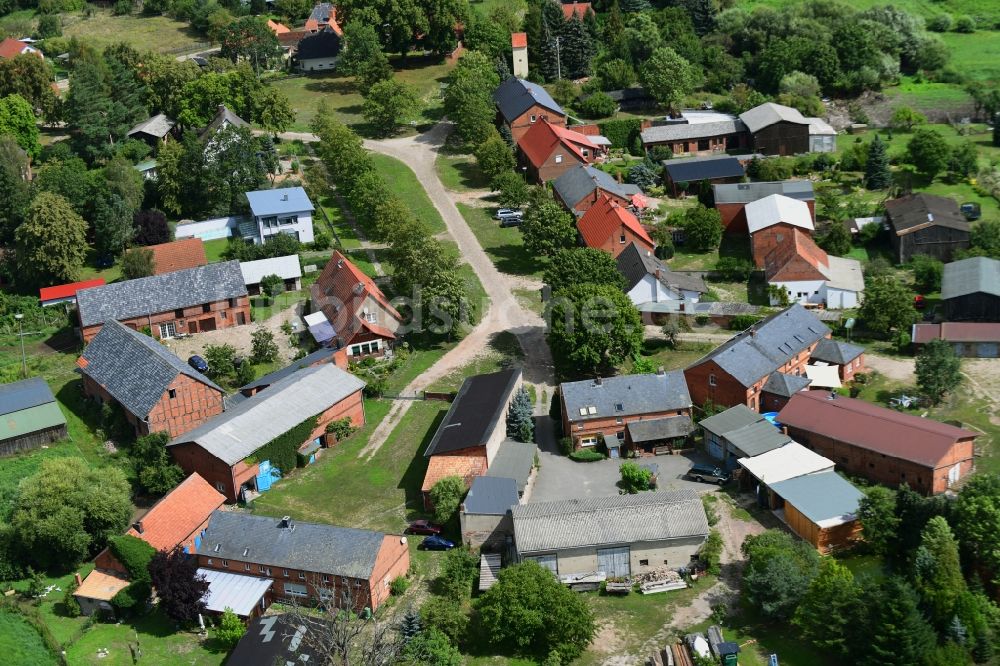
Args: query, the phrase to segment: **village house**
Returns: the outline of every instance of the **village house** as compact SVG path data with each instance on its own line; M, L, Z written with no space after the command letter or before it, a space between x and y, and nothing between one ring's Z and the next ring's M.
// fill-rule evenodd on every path
M662 161L664 185L669 194L675 198L687 192L697 192L699 188L707 188L712 184L733 183L741 182L745 175L745 169L738 158L725 155L718 156L681 158Z
M701 498L695 491L686 490L533 503L516 506L511 509L517 560L532 561L560 576L603 574L609 577L627 577L669 568L675 569L689 565L707 537L709 528Z
M464 380L447 413L435 433L424 454L429 460L421 488L425 510L431 508L430 491L437 482L446 477L455 476L462 478L468 488L475 477L484 475L495 460L506 439L506 417L509 404L522 384L521 369L515 368L492 373L472 376Z
M347 418L355 428L365 424L365 415L362 394L364 382L330 363L304 368L272 384L268 388L167 443L174 459L186 473L198 473L226 496L228 502L249 501L269 488L275 475L270 460L258 460L253 457L260 449L305 421L315 418L316 425L298 446L298 453L308 457L318 452L323 445L334 442L333 435L326 432L326 426L333 421ZM277 475L291 470L278 468Z
M33 449L59 441L67 437L66 420L49 386L41 376L0 385L0 456Z
M811 148L810 133L810 119L805 117L797 110L793 108L769 102L753 108L738 116L750 134L750 146L753 151L765 155L791 155L809 153Z
M977 433L929 419L903 413L866 402L823 391L807 391L795 395L776 417L794 440L832 460L846 472L894 487L903 483L920 492L929 495L942 493L973 471L974 462L974 443Z
M573 2L563 3L561 7L565 18L567 21L575 19L583 20L589 14L593 14L592 6L590 2L581 2L571 1Z
M736 469L738 459L758 456L788 444L792 440L763 416L742 404L738 404L724 411L700 421L697 425L701 428L706 452L714 459L723 462L725 469Z
M321 604L330 608L346 608L358 613L377 610L390 595L390 585L393 580L407 574L410 564L406 537L367 530L254 515L246 513L217 510L211 514L202 542L196 552L200 572L205 572L211 585L206 600L210 611L222 612L224 605L212 598L223 598L248 582L240 579L263 579L268 585L252 585L254 600L239 615L255 617L275 601L291 604Z
M949 343L957 356L972 358L1000 358L1000 323L982 322L944 322L939 324L925 323L914 324L911 333L911 340L917 350L933 339L940 339Z
M745 208L747 204L774 195L779 195L804 202L808 205L811 218L815 221L815 198L812 181L806 180L792 180L790 181L778 181L720 184L713 186L713 197L715 208L719 211L722 223L727 233L744 234L749 232L748 228Z
M943 272L941 291L944 318L949 321L975 321L1000 322L1000 260L984 257L973 257L945 264Z
M603 154L603 149L588 136L552 123L543 118L530 127L520 138L517 143L520 161L526 168L526 174L529 180L541 184L554 180L571 169L590 164Z
M95 278L95 279L48 287L41 288L39 292L41 305L46 306L65 303L67 307L76 305L76 295L79 290L99 286L106 284L104 278Z
M699 276L673 272L650 251L632 242L616 257L616 265L625 282L624 289L629 298L640 312L656 313L658 304L665 301L697 302L709 290L703 279Z
M751 237L760 242L756 246L766 246L772 238L777 244L764 258L764 278L771 288L785 294L784 299L769 289L769 298L771 306L786 302L797 302L803 304L821 304L830 309L856 308L860 303L864 288L864 278L859 260L829 255L813 241L812 237L799 228L792 227L778 231L765 230ZM769 229L779 229L781 225Z
M655 243L638 219L628 208L622 206L607 196L600 195L597 202L589 208L577 222L577 226L580 239L586 247L597 249L610 253L613 257L617 257L629 247L634 245L641 252L653 253L655 247Z
M77 363L85 395L102 403L119 404L138 437L161 431L172 437L180 436L224 411L224 390L172 353L162 343L112 320L107 323L85 348Z
M749 143L746 128L740 118L718 112L706 111L684 110L679 118L669 118L659 121L654 121L650 127L644 128L641 132L643 147L647 150L658 147L666 148L676 155L706 156L747 149Z
M552 182L554 196L564 207L575 215L580 216L601 199L602 195L621 206L629 207L635 205L637 196L643 195L641 189L637 185L619 183L608 173L593 166L579 165L566 171Z
M139 140L144 142L155 150L162 143L166 142L174 133L176 126L176 122L168 117L164 114L160 113L145 120L137 124L129 130L126 136L129 138Z
M309 288L313 313L306 318L311 333L320 345L347 348L353 361L370 356L381 357L390 349L403 322L403 317L391 304L376 284L339 251L335 251L316 282Z
M339 31L328 25L317 32L304 36L298 42L295 52L294 61L297 69L302 72L325 71L331 71L335 69L343 49L343 40Z
M208 263L203 241L199 238L192 237L155 245L147 246L143 248L152 252L153 268L153 276L207 265ZM137 251L138 248L129 251Z
M621 450L641 449L651 453L657 448L678 448L689 436L693 429L691 414L692 403L682 371L666 372L660 369L657 373L628 375L562 383L559 390L561 407L563 436L573 438L573 449L605 447L613 458L622 455ZM629 431L634 422L649 421L661 436L649 437L644 429L638 443L630 444Z
M755 324L750 328L741 332L684 370L691 397L695 404L729 407L742 403L755 411L761 411L761 391L772 374L803 375L811 353L819 341L830 336L831 332L816 316L797 303Z
M329 28L339 36L344 35L338 23L336 7L333 3L317 3L313 8L305 23L305 29L309 32L319 32L327 28Z
M793 229L802 229L810 235L814 229L813 217L808 205L803 201L776 194L756 200L745 205L745 214L751 241L751 251L754 263L757 268L765 268L767 256L777 248L791 242Z
M516 480L510 478L490 476L480 476L473 479L471 486L460 507L460 521L462 540L465 545L485 552L502 550L513 530L510 517L510 509L520 503Z
M147 328L156 339L167 339L182 335L244 325L250 321L250 305L238 261L229 261L148 277L123 281L77 291L77 299L80 334L85 343L91 341L106 321L116 320L135 330Z
M126 535L141 539L158 551L170 551L179 547L186 553L194 553L200 545L212 513L224 504L225 498L197 474L192 474L157 502L131 526ZM94 558L95 568L80 584L74 595L79 602L84 615L89 615L98 610L110 612L112 608L107 593L116 587L120 589L128 585L128 572L125 566L114 556L109 548L105 548Z
M922 254L947 262L951 260L957 251L970 248L970 227L954 199L922 193L905 195L885 202L886 218L890 231L889 238L893 253L898 263L908 263L915 255Z
M239 128L242 127L249 127L248 123L224 105L219 105L215 114L212 120L202 131L199 135L200 140L205 141L224 129L231 127Z
M810 356L810 365L823 364L836 367L840 380L845 383L853 380L856 374L865 370L864 348L850 343L824 338L817 343Z
M34 55L44 60L44 54L38 49L23 41L10 37L8 37L0 41L0 60L11 60L19 55L28 54Z
M260 245L276 234L287 234L293 236L302 243L308 243L314 240L312 217L314 207L302 186L276 189L255 191L246 193L253 218L252 222L240 224L240 233L245 239L249 239Z
M282 281L284 291L296 291L301 289L301 282L302 272L301 265L298 255L288 255L283 256L244 262L239 262L244 282L250 295L258 295L262 293L261 282L264 277L271 275L277 275Z
M553 126L566 127L566 115L562 107L557 104L543 87L515 75L501 83L492 97L497 109L497 124L508 128L515 144L520 144L520 139L537 123L544 120ZM527 50L525 41L524 51L526 65L526 54Z

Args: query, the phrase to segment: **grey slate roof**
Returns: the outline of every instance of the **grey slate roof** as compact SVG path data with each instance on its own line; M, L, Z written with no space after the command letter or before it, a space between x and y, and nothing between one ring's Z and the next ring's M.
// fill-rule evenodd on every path
M234 260L186 269L159 275L113 283L77 291L77 301L81 324L85 327L104 323L111 320L119 320L165 312L247 295L247 291L238 262Z
M790 397L796 393L808 387L811 383L811 379L804 375L793 375L779 372L775 372L770 375L761 390L776 395L786 397Z
M649 414L690 408L692 403L685 378L682 371L673 371L662 374L655 373L620 376L564 383L559 386L569 423L590 419Z
M812 182L808 180L791 180L789 181L774 181L764 182L719 184L713 185L715 203L749 203L774 194L778 194L799 200L807 201L814 200L815 196Z
M489 477L504 477L514 479L517 483L518 491L523 491L526 485L533 466L537 448L534 443L524 443L511 440L506 440L500 444L496 454L485 475Z
M773 372L814 343L828 335L831 331L819 319L800 304L795 304L740 333L714 350L690 367L712 360L744 386L748 387Z
M616 260L618 270L625 279L625 292L629 291L648 275L654 275L666 287L670 289L692 291L702 294L706 293L708 289L703 279L696 276L673 272L662 262L652 254L639 249L633 241L619 255Z
M724 411L702 420L697 424L717 436L723 436L727 433L757 422L764 420L763 416L742 404L738 404Z
M227 108L225 105L220 105L213 119L205 129L201 133L199 138L203 139L210 135L213 135L221 129L228 126L239 127L245 127L250 124Z
M553 183L553 188L566 205L572 207L589 195L597 188L624 198L629 199L635 194L641 193L641 189L637 185L619 183L609 173L588 165L577 165L559 176Z
M917 193L886 201L885 208L893 232L898 235L903 235L927 226L936 225L968 232L970 227L955 200L951 198L921 193Z
M336 354L337 350L332 348L322 348L299 359L280 369L265 375L241 387L239 391L244 391L262 387L267 387L289 376L302 369L328 361Z
M983 293L1000 296L1000 260L983 257L975 257L949 263L944 266L941 295L944 300L976 293Z
M649 127L641 132L641 139L644 144L656 143L670 141L698 139L734 134L746 131L746 127L741 119L736 118L729 120L723 120L715 122L697 123L674 123Z
M566 115L564 110L549 94L542 86L516 77L511 77L500 84L493 95L493 100L501 114L509 122L513 121L536 103L562 116Z
M629 422L626 427L632 442L643 442L689 436L694 427L690 418L685 415L662 418L650 419Z
M81 357L80 372L90 377L107 391L132 414L144 419L161 398L168 387L178 375L183 374L222 393L223 389L172 353L163 345L149 336L133 330L112 319L106 323L86 347Z
M519 553L533 553L566 549L690 538L704 538L708 533L708 524L700 497L695 491L683 490L526 504L512 508L516 547Z
M844 342L827 339L821 339L811 353L810 358L816 360L839 365L844 365L854 360L864 353L865 349L859 346ZM1000 273L997 278L1000 279Z
M426 457L471 447L484 446L489 435L506 415L507 401L521 373L519 367L498 372L469 377L463 382L444 419L439 426L425 452Z
M675 182L693 182L703 180L740 177L744 176L745 171L739 159L725 155L719 156L688 158L664 160L662 163L671 180Z
M723 437L743 453L743 457L753 457L781 447L792 441L790 437L780 431L767 420L763 419L757 422L729 432Z
M833 471L806 475L771 484L770 488L814 523L837 518L849 518L857 515L859 500L863 497L863 493Z
M470 489L463 503L464 513L495 515L503 515L519 502L517 482L513 478L483 476L479 476L474 478Z
M805 125L809 125L809 120L803 116L799 111L793 108L773 103L767 102L738 115L750 132L755 133L769 126L779 122L788 122Z
M145 134L159 138L163 138L172 130L176 123L165 115L161 113L151 117L135 125L127 134L128 137L138 133Z
M283 526L282 519L228 511L216 511L210 516L206 533L197 552L213 558L230 559L278 568L298 569L310 572L364 579L368 579L373 571L385 534L380 532L340 527L330 525L292 521L293 529Z
M299 61L320 58L331 58L337 56L342 48L342 39L331 27L327 26L319 32L308 35L299 41L297 49L296 56Z
M217 458L229 465L233 465L251 455L261 447L311 416L315 416L365 387L363 381L330 363L319 366L303 369L273 384L268 388L168 443L169 447L186 443L196 443Z
M0 415L5 415L46 404L56 400L47 382L41 377L33 377L24 380L6 384L0 384Z

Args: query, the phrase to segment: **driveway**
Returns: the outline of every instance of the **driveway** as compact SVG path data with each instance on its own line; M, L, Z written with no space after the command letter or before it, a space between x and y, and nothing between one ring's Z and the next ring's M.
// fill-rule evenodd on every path
M536 417L536 438L539 448L539 468L529 499L529 503L610 496L619 494L617 483L620 478L619 466L624 459L610 459L588 463L580 463L558 453L550 416ZM710 492L716 489L714 485L689 481L682 477L694 462L708 462L708 458L702 454L668 455L640 459L636 462L657 464L658 470L659 490L692 489L700 493Z

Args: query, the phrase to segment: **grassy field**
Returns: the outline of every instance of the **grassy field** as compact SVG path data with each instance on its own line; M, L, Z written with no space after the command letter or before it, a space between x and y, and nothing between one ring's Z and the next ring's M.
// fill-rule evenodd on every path
M175 20L163 15L155 16L135 14L127 16L114 16L110 10L91 6L94 15L88 18L81 12L60 12L64 26L63 33L66 38L75 37L92 46L99 49L118 42L125 42L141 51L151 50L162 53L182 53L204 48L207 38L189 26L186 22Z
M926 17L931 17L941 13L950 13L954 16L967 14L977 18L982 25L988 26L1000 20L1000 7L991 2L982 2L978 0L901 0L893 4L899 8ZM802 0L739 0L736 4L742 7L752 8L758 6L783 7L797 4ZM858 10L864 10L873 7L886 5L882 0L841 0L842 3Z
M666 371L683 369L706 354L718 345L712 343L690 342L682 341L678 343L676 348L671 348L665 339L644 339L639 356L653 363L655 367L663 366ZM623 374L631 374L633 365L632 361L627 361L625 365L621 370Z
M951 50L951 63L959 71L970 79L994 83L1000 83L1000 31L994 30L990 31L980 30L973 34L947 33L940 35ZM982 6L990 5L995 8L999 7L996 2L989 3L978 3Z
M416 218L424 223L432 234L437 234L447 230L440 214L431 201L412 170L401 161L389 156L377 153L371 153L376 168L383 177L391 193L400 198L409 208Z
M498 221L492 219L491 210L459 203L457 206L482 247L499 271L510 274L541 277L545 264L536 257L531 256L523 246L523 236L516 227L501 228Z
M971 98L961 85L928 81L916 81L909 77L903 76L899 85L886 88L883 92L890 107L908 106L924 113L929 113L967 107L971 102Z
M50 653L41 637L28 621L19 615L6 610L0 610L0 654L4 654L4 662L12 664L28 664L36 666L54 665L58 663L55 657Z
M448 141L439 152L436 162L436 170L442 182L447 189L458 192L466 192L474 190L483 190L489 188L489 181L479 168L474 156L465 152L456 136L452 134Z
M177 629L171 620L157 610L133 621L121 624L99 623L90 627L82 637L67 648L66 653L67 662L72 665L99 664L106 666L129 666L134 664L131 647L138 644L142 657L139 663L163 664L182 663L194 666L217 666L225 661L228 650L216 644L213 638L202 639L195 631ZM98 649L106 649L109 653L105 657L98 654Z

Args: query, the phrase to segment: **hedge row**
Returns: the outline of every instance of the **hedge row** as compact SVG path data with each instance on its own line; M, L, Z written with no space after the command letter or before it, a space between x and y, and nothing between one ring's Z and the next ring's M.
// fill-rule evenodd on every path
M267 443L254 454L253 459L257 461L268 460L272 466L278 468L284 475L299 466L298 449L308 438L316 427L319 417L310 417L303 421L286 432Z
M637 119L616 119L597 124L603 136L610 140L613 148L624 149L628 149L633 145L641 130L641 120Z

